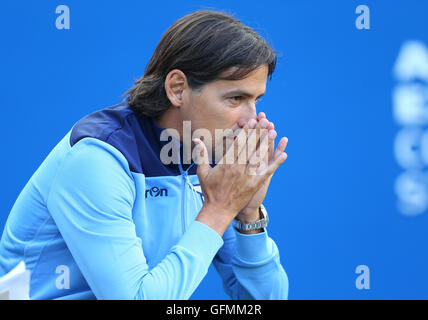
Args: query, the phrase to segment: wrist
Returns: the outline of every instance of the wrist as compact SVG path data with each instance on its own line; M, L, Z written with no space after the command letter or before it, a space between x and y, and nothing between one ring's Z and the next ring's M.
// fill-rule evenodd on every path
M260 220L264 218L264 216L262 212L260 206L258 209L254 210L247 210L242 212L235 218L236 220L245 224L249 224ZM235 228L237 231L243 234L255 234L264 232L263 228L261 228L253 230L243 230L236 228Z
M247 209L242 211L236 216L236 220L237 220L243 223L251 223L259 220L263 218L263 216L260 210L260 206L259 208L249 210Z
M209 227L214 230L222 237L227 228L233 220L233 214L228 213L227 211L208 204L204 204L201 210L195 220L201 222L205 224Z

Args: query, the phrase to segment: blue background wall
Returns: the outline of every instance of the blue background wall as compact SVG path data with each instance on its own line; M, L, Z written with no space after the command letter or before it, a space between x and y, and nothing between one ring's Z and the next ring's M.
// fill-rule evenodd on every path
M389 299L428 298L428 263L426 246L428 238L428 214L425 210L413 215L405 215L397 208L396 179L404 170L397 162L394 153L394 139L402 126L393 117L393 90L400 84L392 71L401 47L407 40L418 40L428 46L428 1L206 1L58 1L2 1L0 13L0 98L1 116L0 227L1 231L10 210L21 189L49 152L78 119L93 111L119 102L122 94L143 74L145 66L163 33L174 21L193 10L210 7L231 13L264 35L280 55L277 69L259 106L275 124L279 134L289 138L288 159L273 179L266 202L271 218L268 232L278 245L282 261L290 280L290 299ZM209 273L192 298L197 299L226 299L214 268ZM64 3L70 8L71 30L59 30L55 27L56 7ZM365 3L370 9L370 30L357 30L355 7ZM367 265L370 269L370 290L360 290L355 287L357 265Z

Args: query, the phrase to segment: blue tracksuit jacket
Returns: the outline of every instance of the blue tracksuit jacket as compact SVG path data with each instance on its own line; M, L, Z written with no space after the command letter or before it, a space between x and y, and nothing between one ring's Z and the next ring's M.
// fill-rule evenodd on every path
M225 292L233 299L286 299L288 295L288 279L279 259L278 249L266 231L252 235L240 234L231 225L222 237L206 225L195 220L203 204L195 163L188 165L174 164L164 165L160 160L160 150L168 141L159 141L162 130L152 118L137 116L124 99L120 104L97 111L79 120L47 157L22 190L9 215L0 243L0 275L7 273L23 259L31 272L30 299L188 299L198 286L212 262L222 279ZM183 149L182 143L178 141L178 151Z

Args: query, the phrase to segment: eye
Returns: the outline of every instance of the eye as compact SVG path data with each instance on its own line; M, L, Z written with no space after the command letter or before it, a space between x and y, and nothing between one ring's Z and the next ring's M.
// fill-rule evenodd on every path
M243 96L235 96L227 98L229 100L234 104L238 104L243 100L247 98ZM262 98L263 97L260 97L255 100L256 105L260 100L261 102Z
M241 96L235 96L228 98L230 99L234 102L239 102L244 98Z

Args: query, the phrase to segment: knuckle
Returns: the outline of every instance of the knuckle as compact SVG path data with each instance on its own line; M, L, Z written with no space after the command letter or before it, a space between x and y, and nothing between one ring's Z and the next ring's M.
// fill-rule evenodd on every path
M241 174L241 172L238 166L234 166L232 169L232 172L231 173L233 177L239 177Z

